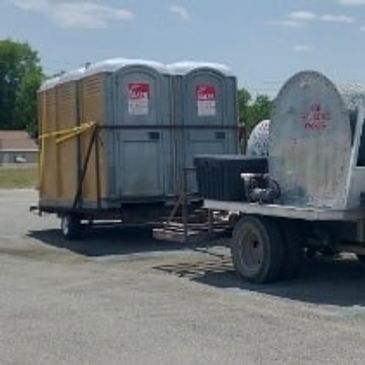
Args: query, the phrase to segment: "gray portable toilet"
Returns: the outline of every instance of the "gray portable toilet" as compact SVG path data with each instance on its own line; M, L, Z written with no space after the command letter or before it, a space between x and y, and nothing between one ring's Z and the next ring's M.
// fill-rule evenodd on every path
M237 100L237 82L232 72L224 65L212 63L196 62L181 62L166 66L172 76L172 83L174 98L174 115L176 146L178 158L177 166L180 172L185 167L193 167L194 156L204 154L237 154L237 127L238 123ZM189 180L190 192L197 192L197 187L194 177Z
M173 156L171 142L171 131L168 126L170 122L170 79L166 67L157 62L140 60L112 59L92 65L85 73L86 77L96 74L105 74L104 85L107 91L105 95L105 120L104 138L107 145L108 176L108 184L109 196L120 202L151 201L165 201L168 197L173 196Z

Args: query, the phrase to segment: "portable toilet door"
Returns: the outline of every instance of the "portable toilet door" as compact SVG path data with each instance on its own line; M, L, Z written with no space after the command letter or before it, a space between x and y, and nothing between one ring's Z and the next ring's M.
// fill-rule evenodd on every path
M229 69L223 65L204 63L194 63L184 62L168 66L170 73L174 75L175 103L175 123L182 127L181 137L177 138L178 152L181 157L180 161L181 169L194 166L194 157L203 154L233 154L237 153L237 118L236 80ZM189 182L190 192L197 192L195 178L191 176Z
M117 189L122 200L133 201L165 200L171 194L172 184L172 162L170 130L167 126L169 122L169 110L170 104L169 79L163 65L153 62L136 62L130 61L120 67L112 76L114 100L113 104L114 114L115 137L117 141L115 152L117 156L115 160L117 165L115 171L116 175Z

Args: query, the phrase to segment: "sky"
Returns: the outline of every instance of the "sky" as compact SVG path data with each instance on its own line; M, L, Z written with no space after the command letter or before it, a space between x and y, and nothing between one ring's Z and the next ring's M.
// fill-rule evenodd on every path
M274 96L285 81L297 71L310 69L323 72L337 82L365 82L365 0L75 0L0 0L0 38L11 38L27 42L38 51L47 75L76 68L86 63L117 57L152 59L165 63L190 60L216 62L227 64L237 76L239 85L246 88L254 95L265 93Z

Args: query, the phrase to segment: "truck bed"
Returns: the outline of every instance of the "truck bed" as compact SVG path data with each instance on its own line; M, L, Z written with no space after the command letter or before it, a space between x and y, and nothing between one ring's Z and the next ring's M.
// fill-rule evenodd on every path
M246 214L251 214L267 216L287 218L314 221L355 221L365 219L365 210L334 210L329 208L299 207L286 205L250 203L244 202L231 202L212 200L204 200L204 206L206 209L227 211L234 212L238 212Z

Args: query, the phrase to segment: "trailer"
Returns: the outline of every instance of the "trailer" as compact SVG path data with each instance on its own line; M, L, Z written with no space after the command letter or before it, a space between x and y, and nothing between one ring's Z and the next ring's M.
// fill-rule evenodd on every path
M119 223L125 225L145 225L161 226L173 211L175 215L186 216L202 207L202 199L198 194L194 178L189 176L189 184L185 182L184 171L193 165L193 154L209 152L219 153L237 153L237 125L236 78L225 65L192 62L166 66L156 61L116 58L88 65L45 82L38 93L39 134L39 195L38 212L56 214L61 218L61 232L66 239L76 239L80 237L83 228L101 222Z
M313 255L318 252L329 256L344 252L356 254L361 262L365 261L365 86L358 85L337 86L322 74L310 70L295 75L284 85L275 100L269 131L268 172L247 172L243 166L240 172L241 184L231 183L230 188L245 193L241 199L228 199L223 196L213 196L211 191L201 184L200 189L205 199L204 207L209 210L229 212L234 224L231 247L233 262L237 272L246 280L261 284L295 277L299 274L304 254ZM201 161L197 161L199 180L215 173L209 166L209 158L206 157L206 168ZM239 177L226 176L223 180L227 184ZM221 160L222 166L228 163Z

